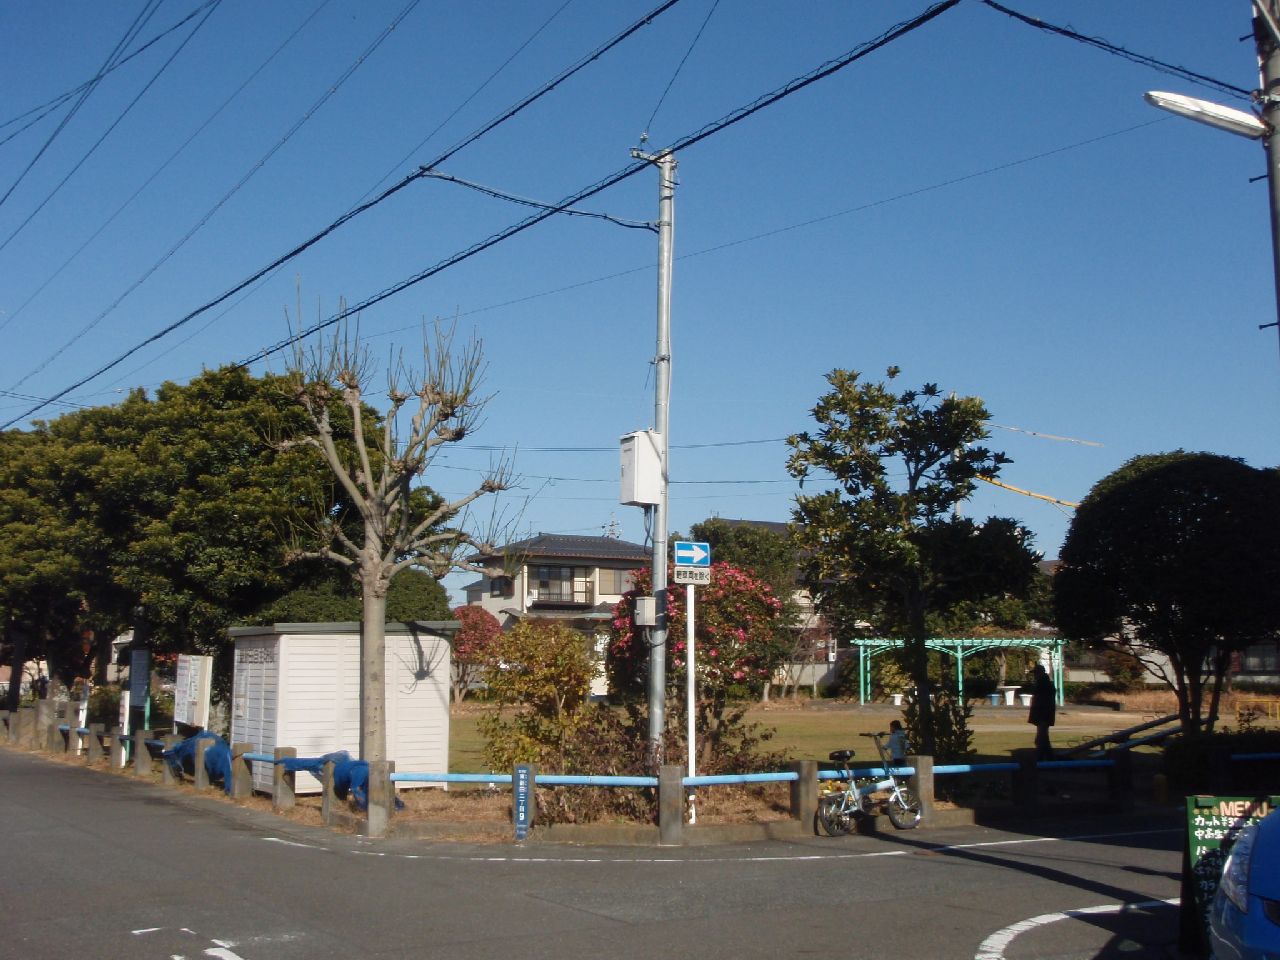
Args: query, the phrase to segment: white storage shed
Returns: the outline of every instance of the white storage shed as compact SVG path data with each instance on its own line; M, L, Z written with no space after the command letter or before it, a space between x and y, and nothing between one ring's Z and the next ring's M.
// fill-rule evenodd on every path
M359 755L360 627L359 623L287 624L229 629L235 650L231 719L231 741L253 744L256 751L270 753L276 746L296 748L298 757L313 757L340 750ZM385 683L388 759L396 761L397 770L409 772L440 772L448 770L451 636L461 626L455 621L387 623ZM270 792L273 784L270 764L254 764L254 789ZM300 793L319 793L321 784L314 777L299 775L295 789Z

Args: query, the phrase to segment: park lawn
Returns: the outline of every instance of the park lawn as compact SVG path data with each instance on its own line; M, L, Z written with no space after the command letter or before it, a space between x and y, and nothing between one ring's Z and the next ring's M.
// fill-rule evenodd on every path
M788 759L808 759L825 761L832 750L853 748L859 760L878 761L874 743L859 734L885 731L898 712L886 706L857 709L801 709L785 706L758 705L748 709L748 721L759 725L762 731L772 730L774 735L762 746L766 751L780 752ZM482 760L484 742L478 728L479 719L493 708L486 705L468 703L450 713L450 772L479 772L485 769ZM1033 728L1015 721L1026 719L1016 710L1007 715L997 714L1000 724L987 724L986 717L976 716L973 724L976 759L1008 759L1011 750L1033 746ZM1065 745L1068 739L1055 737L1055 741Z

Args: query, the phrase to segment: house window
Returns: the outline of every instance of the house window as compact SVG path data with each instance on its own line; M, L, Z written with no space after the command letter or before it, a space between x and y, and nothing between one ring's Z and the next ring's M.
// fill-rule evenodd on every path
M608 595L621 595L633 588L634 571L621 569L601 568L598 572L600 594Z
M530 600L543 603L575 603L588 604L592 602L591 578L591 569L582 567L544 566L540 565L531 568Z
M489 594L491 598L508 598L512 597L514 592L512 578L507 576L499 576L490 579L490 585Z
M1264 642L1250 646L1243 651L1242 664L1243 672L1252 673L1272 674L1280 672L1280 644L1272 642Z

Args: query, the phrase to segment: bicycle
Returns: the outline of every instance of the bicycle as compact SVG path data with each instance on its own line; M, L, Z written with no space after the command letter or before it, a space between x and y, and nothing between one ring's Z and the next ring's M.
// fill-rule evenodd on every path
M831 836L841 836L852 832L856 817L875 815L876 807L882 807L896 829L904 830L915 828L921 820L921 806L918 798L905 782L906 778L894 773L892 761L882 741L888 734L884 732L861 734L873 740L881 759L886 776L884 780L873 776L857 776L849 763L855 754L853 749L834 751L828 755L831 761L842 765L847 785L826 791L819 798L817 817L825 832Z

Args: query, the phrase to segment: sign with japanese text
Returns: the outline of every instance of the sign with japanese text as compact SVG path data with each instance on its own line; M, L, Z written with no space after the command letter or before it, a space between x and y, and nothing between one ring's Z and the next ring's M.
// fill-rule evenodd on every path
M1182 890L1182 911L1185 918L1191 911L1199 923L1198 935L1207 930L1212 903L1220 881L1225 861L1236 838L1247 825L1262 819L1280 803L1280 797L1245 797L1187 796L1186 801L1187 837ZM1184 933L1189 925L1184 919Z

